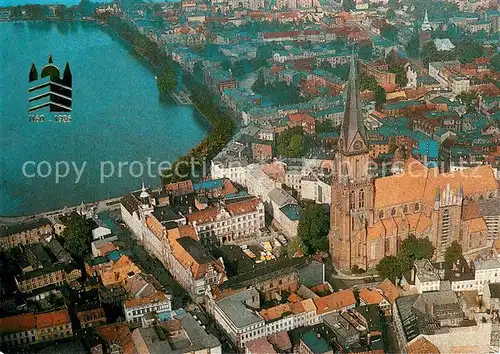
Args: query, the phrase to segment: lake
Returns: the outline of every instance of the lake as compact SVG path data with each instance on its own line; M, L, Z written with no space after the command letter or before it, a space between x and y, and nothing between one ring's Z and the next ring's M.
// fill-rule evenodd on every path
M174 101L160 102L155 79L147 63L134 56L120 39L103 31L93 23L0 22L0 139L0 216L26 215L121 195L132 189L139 189L143 180L152 188L160 185L156 164L163 161L172 161L184 154L206 136L210 126L192 106L179 106ZM32 63L36 65L39 75L50 54L62 73L66 62L70 64L73 83L71 123L44 122L29 122L28 117L29 82L28 77ZM65 166L70 166L67 177L56 180L54 173L57 165L62 176L66 173ZM115 171L111 178L101 178L101 174L110 175L112 167ZM148 164L152 172L147 174Z
M50 5L53 4L62 4L68 6L73 6L79 4L81 0L0 0L0 7L13 6L32 4ZM114 0L91 0L91 2L100 3L112 2ZM166 2L161 0L150 0L147 2ZM168 2L176 2L179 0L173 0L171 1L165 1Z

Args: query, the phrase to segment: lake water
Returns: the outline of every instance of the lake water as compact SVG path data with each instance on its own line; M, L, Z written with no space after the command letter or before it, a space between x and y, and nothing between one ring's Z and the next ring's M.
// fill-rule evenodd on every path
M146 63L134 57L123 42L103 31L96 25L88 23L65 24L21 22L17 23L0 23L0 176L0 216L25 215L121 195L129 190L139 188L143 178L148 186L157 187L160 182L159 178L139 177L141 164L146 175L149 158L153 176L157 174L157 166L151 162L172 161L194 147L207 133L209 125L198 112L189 106L180 106L172 102L160 103L154 77ZM63 72L64 65L69 61L73 78L72 123L47 122L43 123L28 122L28 75L33 62L40 73L51 53L55 63ZM56 181L54 174L57 161L72 163L79 169L86 163L80 179L76 184L77 173L72 165L67 177ZM118 174L119 162L131 162L138 161L132 170L123 163L121 178ZM110 174L112 165L115 169L115 175L101 183L101 173ZM51 165L52 174L44 179L38 175L34 162L40 167L41 176L46 175ZM65 172L65 164L60 164L60 171Z
M14 6L32 4L50 5L53 4L62 4L68 6L73 6L79 4L81 0L0 0L0 7L5 6ZM114 0L91 0L91 2L100 3L112 2ZM150 0L146 2L177 2L178 0L167 1L159 0Z

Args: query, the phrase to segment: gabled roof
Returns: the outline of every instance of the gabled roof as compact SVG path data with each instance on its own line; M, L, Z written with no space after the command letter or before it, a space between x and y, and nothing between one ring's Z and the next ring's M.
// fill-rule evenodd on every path
M440 354L440 352L438 348L424 337L419 337L413 341L408 344L407 349L407 353L410 354Z
M410 164L413 168L410 170L405 169L402 174L393 176L379 178L375 180L375 208L379 209L391 206L414 202L423 201L428 205L433 205L437 189L444 190L449 183L451 189L457 191L461 186L463 189L464 196L470 196L482 193L488 193L498 190L498 185L492 167L488 165L485 165L449 173L440 173L437 168L429 169L425 167L423 169L421 164ZM418 165L418 169L414 168Z
M157 292L152 295L147 297L139 298L134 298L125 300L123 304L124 308L128 309L136 307L142 306L153 303L165 301L169 299L169 296L162 292Z
M315 305L317 309L317 314L321 314L340 310L346 307L357 305L352 289L346 289L326 296L313 299Z
M395 285L387 278L379 284L378 288L382 290L385 296L389 302L394 303L395 301L399 296L399 292Z
M129 257L123 254L118 261L112 265L110 271L107 270L102 273L101 278L103 285L107 286L113 284L120 283L129 277L132 273L135 274L141 273L141 271Z
M380 292L374 289L364 288L359 293L359 299L363 301L364 301L365 304L379 304L383 301L384 297L382 296Z
M257 207L261 204L261 200L258 198L250 198L252 199L247 199L239 201L226 204L226 208L229 213L234 216L235 215L239 215L249 213L257 210Z

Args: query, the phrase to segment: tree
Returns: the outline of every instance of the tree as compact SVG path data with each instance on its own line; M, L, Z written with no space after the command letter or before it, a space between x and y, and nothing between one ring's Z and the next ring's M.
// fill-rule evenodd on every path
M298 236L301 241L303 248L303 252L307 255L313 254L317 251L328 251L329 216L326 210L321 204L310 203L302 210L298 227Z
M400 266L398 261L395 256L386 256L377 264L376 268L379 275L382 279L387 278L396 284L396 279L400 276L401 272Z
M380 86L377 85L377 86L375 90L375 102L377 106L386 102L386 92L384 88Z
M470 113L475 111L475 106L477 98L477 93L473 91L469 91L465 92L466 91L459 93L456 98L462 103L466 106L467 113Z
M278 154L284 157L303 157L306 147L304 133L301 127L294 127L286 130L279 134L277 140L277 148Z
M360 89L362 91L367 91L365 90L373 91L373 93L376 89L378 84L376 79L374 76L368 75L362 73L359 77Z
M495 71L500 72L500 52L498 53L497 53L491 58L489 66L491 67L489 68Z
M402 242L400 251L398 252L397 257L400 267L401 271L404 272L409 271L412 267L415 260L424 259L431 259L434 253L435 249L431 241L427 238L417 238L413 235L411 235Z
M350 65L348 64L341 65L331 66L331 64L326 61L322 61L320 67L321 69L331 73L340 78L347 81L349 73L350 67Z
M417 58L419 57L420 47L420 41L418 35L416 35L411 38L406 46L406 51L409 56L413 58Z
M381 36L393 42L397 42L398 40L398 35L397 37L398 32L397 28L395 26L391 25L387 25L381 29Z
M342 4L342 7L343 11L347 11L348 12L352 10L354 10L356 5L354 0L344 0Z
M171 69L164 68L161 72L159 76L157 78L157 86L159 91L162 95L169 92L175 88L177 83L175 75L175 72Z
M456 43L455 54L456 52L456 58L462 63L469 63L473 62L477 58L484 56L484 51L482 46L476 42L471 40L460 41L460 42Z
M54 13L56 17L60 18L58 19L63 19L69 16L67 16L68 10L67 12L67 7L63 5L61 5L56 7L55 8Z
M427 66L429 62L436 61L438 60L439 56L437 49L434 42L433 41L429 41L425 43L424 44L422 48L421 55L421 56L423 63Z
M360 59L367 61L369 61L372 59L373 53L373 47L370 42L370 44L361 46L358 51L358 55Z
M401 6L400 5L398 0L389 0L388 3L389 7L392 9L397 9Z
M69 218L66 227L63 232L64 240L64 247L74 256L78 258L82 258L89 252L92 239L91 227L88 221L82 216L74 212Z
M392 21L396 19L396 14L394 10L394 8L393 10L392 8L388 10L386 14L387 19L391 20Z
M18 19L22 17L23 16L21 7L20 6L16 6L11 8L10 17L13 19Z
M395 64L390 66L389 68L389 72L396 74L396 84L397 84L401 87L405 87L407 84L407 78L406 73L403 66L395 63Z
M452 267L457 261L463 258L462 247L456 240L451 243L451 245L446 249L445 254L445 262L448 266Z

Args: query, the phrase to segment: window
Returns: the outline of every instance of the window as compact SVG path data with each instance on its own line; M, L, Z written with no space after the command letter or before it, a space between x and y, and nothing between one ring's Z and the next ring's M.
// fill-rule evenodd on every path
M379 212L379 218L382 219L384 218L384 212L385 211L381 210Z
M406 214L408 213L408 207L406 204L403 208L403 213Z
M414 211L417 212L420 210L420 207L418 203L416 203L414 207Z
M358 204L359 208L364 208L365 206L365 194L363 189L362 188L359 192L359 197Z
M349 200L350 204L350 208L351 210L355 209L355 192L353 191L350 192Z
M394 208L392 208L391 212L391 216L395 216L396 214L396 209Z

